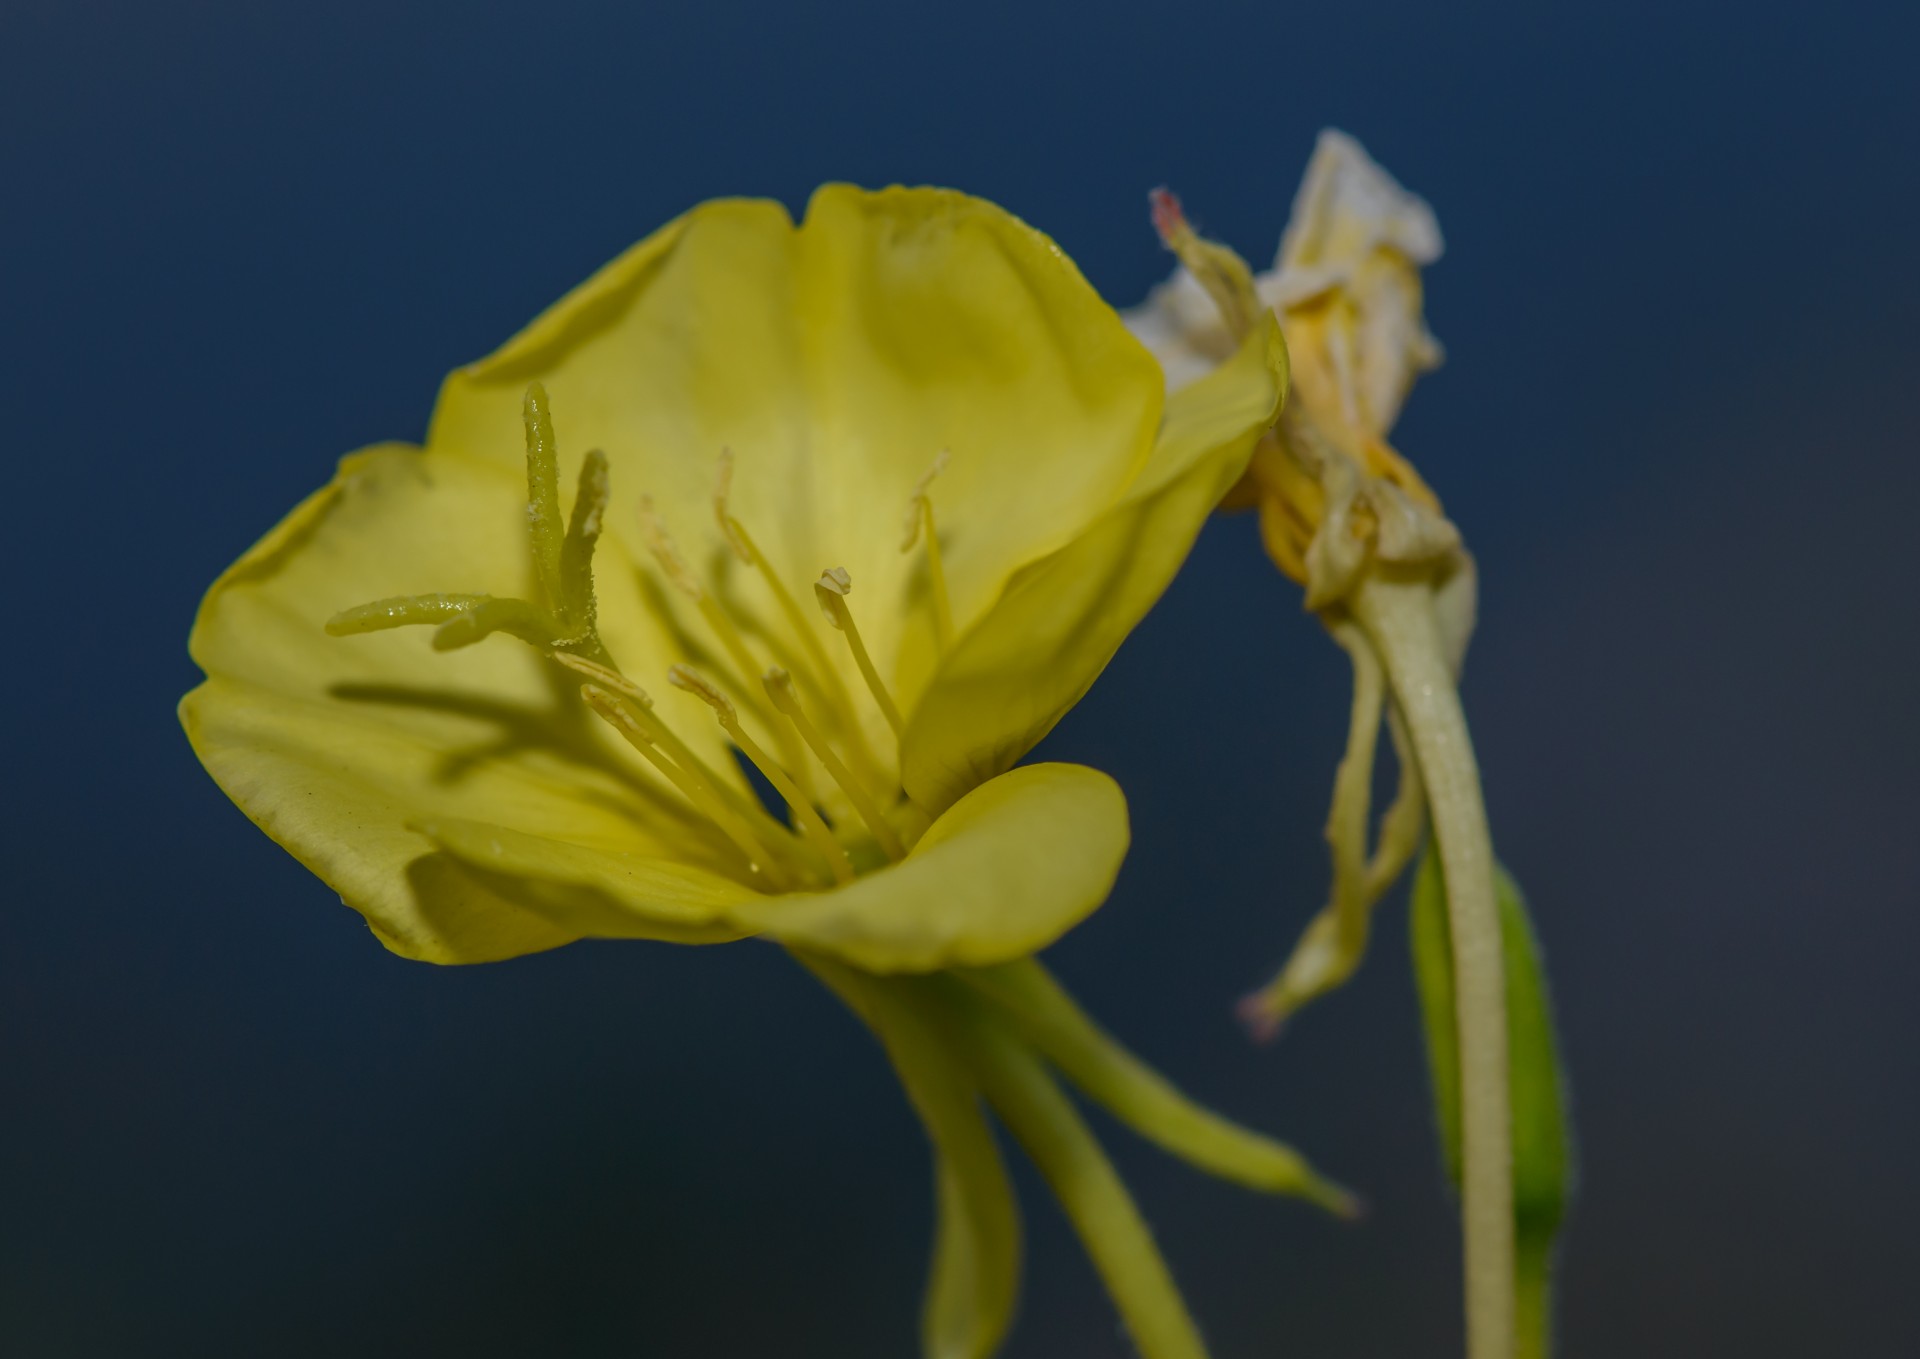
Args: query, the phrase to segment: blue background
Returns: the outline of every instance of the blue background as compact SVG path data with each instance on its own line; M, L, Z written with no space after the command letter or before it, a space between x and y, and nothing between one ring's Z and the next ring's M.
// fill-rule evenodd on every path
M900 1355L910 1352L931 1199L921 1138L867 1034L775 949L584 945L500 966L448 971L402 962L224 800L187 751L172 706L196 678L183 638L204 585L358 444L420 434L440 374L484 352L619 249L703 196L754 192L799 204L819 180L944 182L995 198L1054 235L1112 300L1130 304L1168 268L1146 223L1144 190L1169 181L1208 230L1266 259L1318 127L1344 126L1437 208L1450 245L1428 295L1449 363L1419 386L1399 432L1479 554L1485 606L1467 685L1501 849L1534 897L1577 1089L1585 1190L1565 1257L1564 1356L1920 1354L1920 1295L1911 1282L1920 1136L1915 565L1920 87L1911 7L1413 5L539 6L10 0L0 114L0 368L6 406L5 934L0 959L0 1351L17 1356ZM1094 1012L1207 1101L1296 1141L1373 1200L1357 1229L1205 1181L1102 1123L1220 1356L1448 1354L1459 1345L1454 1225L1437 1173L1398 901L1361 979L1264 1050L1235 1031L1228 1004L1279 958L1325 886L1320 822L1346 705L1344 665L1237 518L1212 524L1183 578L1045 752L1106 767L1130 790L1137 843L1113 902L1052 955ZM1056 1211L1028 1180L1034 1248L1012 1359L1122 1355L1114 1317Z

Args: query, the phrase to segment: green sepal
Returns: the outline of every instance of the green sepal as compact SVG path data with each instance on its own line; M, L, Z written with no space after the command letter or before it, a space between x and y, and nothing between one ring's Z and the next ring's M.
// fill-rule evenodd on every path
M1535 1359L1549 1350L1548 1288L1554 1242L1572 1194L1574 1176L1572 1134L1548 987L1536 936L1520 889L1503 867L1496 870L1496 895L1500 914L1509 1033L1509 1083L1511 1092L1519 1355ZM1457 1193L1461 1177L1461 1099L1451 941L1444 875L1438 856L1429 844L1413 885L1411 917L1412 955L1426 1038L1435 1114L1447 1176Z
M1255 1190L1303 1198L1336 1215L1351 1218L1360 1213L1359 1201L1349 1192L1320 1176L1295 1149L1237 1124L1195 1103L1091 1020L1039 960L1030 958L990 969L956 969L953 974L977 992L1074 1086L1140 1135L1198 1169Z
M795 951L794 956L855 1012L881 1041L934 1148L937 1196L934 1246L921 1323L923 1359L987 1359L1000 1348L1017 1307L1023 1249L1021 1221L1010 1181L989 1123L974 1066L948 1007L924 979L877 978L820 955Z

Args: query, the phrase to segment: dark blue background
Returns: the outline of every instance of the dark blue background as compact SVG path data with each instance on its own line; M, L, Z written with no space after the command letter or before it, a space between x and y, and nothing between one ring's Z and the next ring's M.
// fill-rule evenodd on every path
M230 806L195 764L174 719L192 607L214 574L361 443L419 435L442 371L482 353L620 248L702 196L755 192L799 203L820 179L939 181L993 197L1055 235L1115 302L1132 302L1168 267L1145 223L1144 190L1170 181L1207 228L1264 259L1319 126L1345 126L1439 210L1450 253L1430 275L1430 315L1451 359L1418 389L1400 433L1480 555L1485 609L1467 685L1501 848L1535 898L1576 1083L1586 1176L1564 1283L1565 1357L1920 1354L1915 947L1920 935L1915 498L1919 495L1916 25L1894 5L1303 5L631 6L10 0L0 104L0 378L7 408L5 929L0 970L0 1351L16 1356L901 1355L909 1352L929 1214L920 1136L868 1036L775 949L584 945L503 966L448 971L401 962ZM1436 1173L1398 904L1361 979L1264 1051L1235 1032L1228 1002L1276 961L1324 887L1318 826L1345 714L1344 665L1257 551L1250 523L1227 519L1047 753L1109 768L1131 792L1137 844L1114 901L1053 956L1096 1013L1208 1101L1296 1140L1375 1203L1360 1229L1211 1184L1106 1129L1220 1355L1442 1355L1458 1348L1454 1228ZM1035 1245L1013 1359L1121 1355L1114 1319L1053 1207L1027 1182Z

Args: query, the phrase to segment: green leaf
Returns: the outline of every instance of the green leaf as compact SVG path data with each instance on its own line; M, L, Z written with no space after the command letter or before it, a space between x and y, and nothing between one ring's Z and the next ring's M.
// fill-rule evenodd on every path
M1564 1076L1559 1061L1549 993L1537 941L1521 892L1503 867L1496 874L1508 1015L1520 1356L1545 1356L1550 1322L1547 1297L1553 1245L1572 1193L1573 1155ZM1411 916L1412 953L1426 1036L1436 1118L1447 1175L1457 1192L1461 1173L1460 1063L1456 1030L1452 953L1444 876L1437 853L1429 845L1414 883Z

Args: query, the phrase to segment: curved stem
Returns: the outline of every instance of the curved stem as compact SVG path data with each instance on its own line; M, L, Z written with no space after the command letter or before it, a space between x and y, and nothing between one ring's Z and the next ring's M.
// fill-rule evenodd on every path
M1462 1195L1468 1359L1514 1359L1516 1299L1508 1040L1500 922L1495 892L1493 856L1477 767L1434 608L1431 584L1418 577L1398 577L1377 572L1368 572L1349 601L1353 615L1372 640L1386 667L1428 798L1431 821L1446 880L1455 978L1461 1074L1463 1172Z

